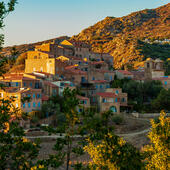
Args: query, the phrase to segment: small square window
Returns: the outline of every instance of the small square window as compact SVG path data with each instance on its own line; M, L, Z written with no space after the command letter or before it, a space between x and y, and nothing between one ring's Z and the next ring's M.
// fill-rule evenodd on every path
M33 103L33 107L35 108L36 107L36 103L34 101Z
M31 106L31 103L28 103L28 108L32 107Z
M40 102L38 102L38 106L40 109L41 105Z

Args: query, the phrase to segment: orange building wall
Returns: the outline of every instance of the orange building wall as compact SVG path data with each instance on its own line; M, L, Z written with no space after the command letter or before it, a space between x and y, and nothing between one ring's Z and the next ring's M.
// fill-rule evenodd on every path
M35 71L45 72L47 73L54 74L54 76L56 72L55 70L56 62L54 58L49 58L51 59L26 59L25 64L25 73L31 73Z

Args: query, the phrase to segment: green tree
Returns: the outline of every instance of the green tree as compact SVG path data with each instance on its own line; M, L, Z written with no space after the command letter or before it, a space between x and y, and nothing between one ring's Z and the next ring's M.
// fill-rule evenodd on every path
M165 110L169 111L170 109L170 89L166 90L167 89L162 89L160 93L157 97L152 103L152 105L155 110L160 112L161 110Z
M38 167L43 165L38 162L34 161L37 158L39 150L39 143L38 141L32 142L28 140L25 136L25 134L23 128L19 126L19 123L22 119L22 112L18 109L14 107L12 103L14 102L15 98L11 98L4 100L5 99L0 99L0 169L31 169L31 167Z
M64 162L64 158L66 158L66 169L68 170L70 165L70 161L71 153L77 149L75 149L73 148L73 144L74 136L77 135L77 128L76 124L79 123L79 115L77 109L77 107L79 103L78 99L76 98L77 92L76 90L71 90L68 88L66 88L63 93L63 97L62 110L63 113L65 118L65 122L63 122L61 126L57 126L56 128L48 127L45 129L51 134L53 134L64 133L64 137L58 138L54 147L54 149L56 152L56 154L49 157L49 159L45 160L45 163L49 166L56 168L57 168L63 164ZM55 97L53 97L53 101L55 101ZM56 101L58 101L57 98Z

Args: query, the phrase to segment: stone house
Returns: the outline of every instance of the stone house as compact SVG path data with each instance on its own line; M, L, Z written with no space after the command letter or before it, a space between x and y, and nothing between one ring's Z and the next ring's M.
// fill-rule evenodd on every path
M21 88L20 89L13 87L8 87L3 90L2 88L0 91L0 98L8 99L12 97L14 97L14 100L12 104L17 108L22 110L24 112L29 112L41 110L42 99L41 98L42 94L42 90L40 89ZM23 102L24 97L30 97L30 101L27 101Z
M161 82L163 87L166 89L169 89L170 87L170 77L168 76L163 76L165 77L154 78L151 80L156 80Z
M90 108L90 99L86 97L77 95L77 99L79 99L79 104L78 109L77 107L78 112L82 112L85 108L86 109Z
M124 106L125 108L127 105L127 93L122 93L122 89L118 88L117 89L113 89L109 88L108 90L107 88L105 92L99 92L94 95L93 94L93 98L92 105L97 105L98 111L101 112L107 111L110 110L115 113L120 113L120 107Z
M130 71L122 70L116 70L115 73L118 79L125 79L123 78L133 79L134 76L133 75Z
M38 80L35 76L31 75L23 74L12 73L10 74L6 74L2 77L0 77L0 80L8 87L24 88L28 88L39 89L43 86L42 85L39 78Z
M55 75L56 73L56 60L53 55L50 55L50 54L46 52L34 51L28 51L27 54L27 59L25 61L25 73L31 73L36 71L49 73Z
M150 80L154 78L159 78L164 76L163 61L159 59L154 60L150 58L148 58L145 62L144 64L145 80Z
M65 70L64 75L65 79L70 81L77 86L78 86L82 83L86 83L87 81L87 72L81 71L80 69L76 68L73 68Z
M69 88L72 90L76 88L75 87L74 84L70 81L61 81L63 80L59 81L52 82L50 83L57 87L58 93L59 96L63 96L64 89L68 87Z
M42 91L43 89L42 93L43 91L43 95L48 96L59 95L59 87L56 85L52 83L54 82L48 81L43 81L43 87Z

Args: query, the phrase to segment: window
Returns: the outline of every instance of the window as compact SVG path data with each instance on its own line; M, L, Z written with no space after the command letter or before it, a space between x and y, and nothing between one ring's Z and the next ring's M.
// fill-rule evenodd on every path
M70 86L73 87L74 87L74 85L71 81Z
M110 85L106 85L106 88L110 88Z
M103 87L104 86L100 85L100 89L103 89Z
M26 82L25 83L24 81L23 86L26 87Z
M119 92L120 91L116 90L116 94L119 94Z
M121 101L124 102L125 102L125 98L122 98Z
M61 81L60 86L64 86L64 83L62 82Z
M167 85L167 81L166 82L165 80L164 85Z
M37 81L35 84L35 88L38 89L39 87L39 83Z
M111 106L113 107L110 107L110 111L112 111L114 113L118 112L117 111L116 107L115 106Z
M17 83L16 81L16 87L20 86L19 85L18 81Z
M117 103L117 98L115 98L115 103Z
M106 103L107 101L104 97L102 100L103 103Z
M28 108L32 107L31 106L31 103L28 103Z
M27 97L31 97L31 95L29 94L27 94Z
M147 64L147 68L151 67L150 66L148 62Z
M95 77L92 77L92 80L95 80Z
M87 104L87 102L88 101L84 100L84 104Z
M25 103L23 103L23 108L25 108Z
M96 89L98 89L98 85L96 85Z
M33 96L34 100L36 96L34 93Z
M30 82L30 87L32 87L32 82Z
M55 89L52 90L53 95L56 95L57 90Z
M110 76L110 81L112 81L112 76Z
M37 99L41 98L40 97L40 94L37 94Z
M41 105L40 102L38 102L38 106L40 109Z
M36 103L34 101L33 103L33 107L35 108L36 107Z
M85 77L81 77L81 82L83 83L87 82L86 81Z
M79 112L82 112L82 109L79 109Z

